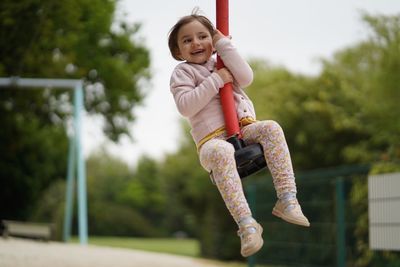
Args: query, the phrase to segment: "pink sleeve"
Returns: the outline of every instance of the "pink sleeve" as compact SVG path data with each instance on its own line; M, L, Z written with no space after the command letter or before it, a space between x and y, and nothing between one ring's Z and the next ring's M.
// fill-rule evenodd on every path
M248 86L252 83L253 79L253 72L251 68L247 62L240 56L236 49L228 38L222 38L216 43L216 47L217 51L225 65L227 67L234 77L239 86L243 88Z
M171 77L170 85L170 89L174 97L175 102L178 110L183 116L187 117L191 117L197 113L208 104L213 97L219 93L219 88L223 86L223 81L217 73L213 73L205 79L196 87L194 80L194 75L190 73L186 70L177 68L174 71Z

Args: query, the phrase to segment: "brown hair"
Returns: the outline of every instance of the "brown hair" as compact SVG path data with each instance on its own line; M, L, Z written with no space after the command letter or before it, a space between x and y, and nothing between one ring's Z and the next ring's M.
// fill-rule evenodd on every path
M201 24L205 26L212 36L214 35L215 29L215 28L211 21L203 15L191 14L192 15L185 16L180 19L171 29L169 33L168 41L169 49L173 58L179 61L183 61L182 60L178 55L179 51L178 42L178 33L182 26L183 26L191 22L196 20L200 22Z

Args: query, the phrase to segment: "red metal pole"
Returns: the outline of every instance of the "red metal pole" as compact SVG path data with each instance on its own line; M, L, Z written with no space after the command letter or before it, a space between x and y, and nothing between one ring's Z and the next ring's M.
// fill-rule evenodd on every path
M240 136L240 131L238 119L233 95L233 90L232 85L233 84L229 83L224 85L224 87L220 89L220 95L223 111L225 123L225 127L227 132L227 136L230 137L235 135ZM227 36L229 35L229 0L216 0L216 9L217 29L222 33ZM217 69L224 67L224 64L218 55L217 60Z

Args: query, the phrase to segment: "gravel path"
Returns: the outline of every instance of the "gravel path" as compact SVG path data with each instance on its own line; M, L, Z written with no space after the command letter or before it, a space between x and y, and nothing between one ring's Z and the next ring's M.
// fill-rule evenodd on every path
M0 267L117 267L212 267L221 267L221 265L211 261L182 256L178 256L167 254L148 252L136 250L104 247L91 245L67 244L55 242L45 242L13 238L8 239L0 238Z

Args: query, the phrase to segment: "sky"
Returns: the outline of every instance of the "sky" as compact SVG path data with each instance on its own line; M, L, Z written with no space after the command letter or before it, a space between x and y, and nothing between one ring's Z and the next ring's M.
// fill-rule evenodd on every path
M400 15L400 1L393 0L267 0L231 0L229 4L229 25L233 43L245 59L255 58L265 60L275 65L282 66L293 72L308 75L317 75L321 68L319 59L329 59L338 51L367 38L370 31L361 18L362 11L372 15L384 14L389 15ZM180 124L181 117L176 109L174 101L169 89L169 80L174 67L179 63L170 56L167 43L168 31L180 17L190 14L195 7L199 7L202 13L215 23L216 4L214 0L174 0L170 1L152 0L118 0L117 18L133 23L140 23L142 27L137 36L150 51L152 78L150 84L145 86L146 97L143 105L134 110L137 120L129 127L134 139L123 137L118 144L111 143L101 134L101 120L91 117L86 117L84 123L83 146L86 157L103 146L107 151L123 160L130 166L135 166L139 158L144 155L161 160L166 153L173 153L177 148L182 134Z

